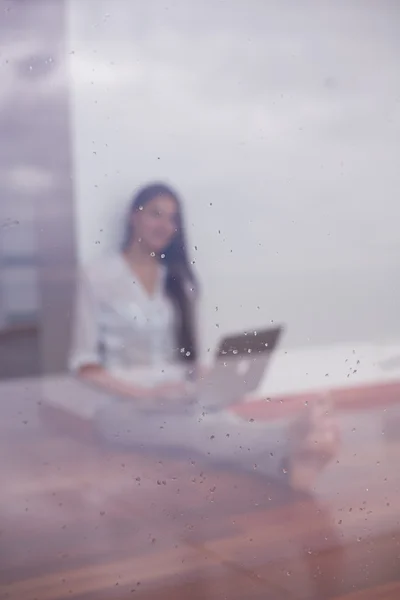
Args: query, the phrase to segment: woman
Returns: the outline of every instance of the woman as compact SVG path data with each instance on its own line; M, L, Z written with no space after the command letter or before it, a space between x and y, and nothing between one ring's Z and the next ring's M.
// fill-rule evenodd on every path
M227 463L286 479L294 488L309 489L319 473L337 450L336 428L324 416L312 412L288 432L276 424L247 422L226 411L207 413L188 400L193 397L193 387L201 376L198 363L195 309L198 295L196 283L187 254L180 200L173 190L162 184L152 184L140 190L131 207L122 251L92 266L79 279L74 343L71 358L71 368L82 380L105 391L110 399L96 415L97 426L107 439L143 449L153 448L199 454L216 462Z

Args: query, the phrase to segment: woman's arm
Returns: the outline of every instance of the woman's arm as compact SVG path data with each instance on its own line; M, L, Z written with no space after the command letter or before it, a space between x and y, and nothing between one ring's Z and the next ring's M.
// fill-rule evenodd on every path
M85 382L93 385L103 390L113 394L134 400L143 400L153 395L154 391L148 388L132 384L114 376L102 366L97 364L89 364L87 365L82 365L77 371L78 378Z
M163 399L173 400L184 395L183 385L173 384L150 388L126 381L112 374L102 363L102 356L100 350L98 307L96 288L86 272L80 272L77 279L71 350L69 360L69 368L80 380L110 394L130 399L139 405L143 402L147 407L151 407L152 400Z
M140 407L155 408L161 405L163 399L170 401L175 399L181 401L187 391L184 383L173 383L150 387L146 387L128 382L116 377L100 365L96 364L82 366L78 371L77 374L80 379L85 382L111 394L134 401Z

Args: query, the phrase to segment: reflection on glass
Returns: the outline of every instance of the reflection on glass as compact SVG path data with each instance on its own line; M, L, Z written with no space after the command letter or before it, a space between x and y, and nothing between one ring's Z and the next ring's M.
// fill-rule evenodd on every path
M264 599L399 598L400 321L399 248L399 7L395 1L295 2L151 0L0 0L0 490L0 597L33 600L151 598ZM215 351L241 332L271 331L283 324L284 332L256 386L251 387L245 345L234 342L240 363ZM150 181L176 182L184 200L182 207L169 186L147 189L125 213L132 190Z

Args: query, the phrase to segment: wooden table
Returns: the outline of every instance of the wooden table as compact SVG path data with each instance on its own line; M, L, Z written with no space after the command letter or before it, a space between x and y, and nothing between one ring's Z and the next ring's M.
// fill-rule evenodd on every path
M396 599L400 598L400 475L399 470L400 446L393 423L400 408L399 384L335 394L343 437L342 452L322 476L312 497L293 493L273 481L268 481L256 475L215 469L194 459L175 460L156 455L149 457L105 447L86 435L72 436L44 418L39 385L34 381L3 384L0 390L0 478L1 486L0 521L0 599L41 600L72 598L86 600L137 598L144 599L309 599L340 598L344 600ZM244 417L269 418L298 410L307 400L290 398L248 405L242 411Z

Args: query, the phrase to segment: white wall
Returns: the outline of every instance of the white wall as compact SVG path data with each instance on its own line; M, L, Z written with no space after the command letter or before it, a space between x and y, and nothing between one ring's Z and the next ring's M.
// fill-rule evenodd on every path
M192 252L203 287L203 332L205 349L224 331L284 320L288 325L285 346L400 339L399 230L400 83L398 21L400 7L390 0L340 1L218 1L70 0L68 6L68 39L71 70L77 230L80 261L85 262L119 244L122 216L136 186L158 178L173 183L184 196Z

